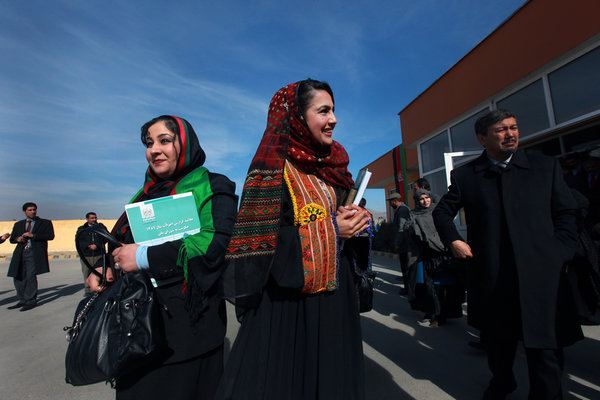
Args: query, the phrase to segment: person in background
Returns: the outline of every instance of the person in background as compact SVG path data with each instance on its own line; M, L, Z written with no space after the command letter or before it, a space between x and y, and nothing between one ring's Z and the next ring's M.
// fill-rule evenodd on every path
M106 240L94 231L99 230L108 232L105 226L101 223L97 221L97 214L94 212L88 212L86 215L86 222L78 228L76 235L79 241L79 245L82 250L83 254L89 265L93 267L98 261L104 257L106 253L105 246ZM85 294L89 294L92 292L87 281L87 279L91 273L84 261L80 259L83 277Z
M598 244L594 243L592 226L589 222L588 217L590 210L590 199L584 194L588 194L588 184L591 183L581 161L587 156L588 152L567 154L559 160L563 170L565 182L569 187L576 204L576 218L578 237L575 255L568 268L567 272L573 293L577 313L582 325L596 325L600 324L595 315L597 310L600 306L600 293L597 286L600 279Z
M589 202L588 212L585 221L586 228L594 240L600 240L600 148L595 148L588 152L583 161L583 166L586 176L586 187L582 193L586 196Z
M575 152L565 154L559 161L563 170L565 183L571 188L576 190L583 194L587 193L588 185L588 179L587 174L583 167L583 160L586 153Z
M460 262L453 262L452 258L447 249L442 242L435 228L432 216L433 207L429 192L424 189L420 189L415 192L414 197L416 207L411 211L414 221L414 249L417 255L417 259L422 262L424 281L420 286L421 290L417 290L416 273L411 273L416 266L409 268L409 300L413 309L417 309L426 313L425 320L421 322L426 326L437 327L445 323L447 318L462 318L462 304L464 300L464 289L461 277Z
M372 221L373 220L372 215L366 208L367 201L365 198L361 198L361 199L359 202L358 206L363 209L368 213L370 221Z
M529 371L529 399L562 399L562 379L564 364L563 347L583 338L570 295L562 289L568 289L565 276L566 265L573 258L577 236L575 221L575 203L563 179L562 169L554 158L518 151L519 131L515 114L506 110L494 110L483 115L475 122L475 132L478 140L485 149L478 158L451 171L450 189L433 211L434 222L443 243L450 248L455 257L467 260L468 322L484 335L489 367L493 377L484 393L484 399L503 399L516 388L513 367L518 341L523 340ZM468 237L466 243L458 232L453 220L458 211L464 207Z
M0 244L5 242L10 236L10 233L6 233L1 236L0 237Z
M400 291L400 294L405 295L408 293L409 281L408 277L409 259L409 251L411 243L411 238L413 230L413 223L410 210L406 204L402 200L402 196L398 193L392 193L386 198L394 212L392 224L394 235L393 241L394 245L394 250L398 253L402 275L403 287Z
M431 187L427 179L423 178L419 178L413 184L415 192L421 189L427 190L430 194L431 201L435 204L439 203L440 197L440 196L436 194L431 191Z
M25 219L15 223L9 241L16 244L8 271L8 276L13 277L18 303L7 308L12 309L20 308L20 311L27 311L33 309L37 304L37 294L38 288L37 275L49 272L48 251L48 241L55 239L52 221L37 217L37 205L32 202L27 202L22 207Z
M365 198L361 198L358 205L361 208L366 212L369 218L369 225L371 229L367 229L359 233L356 237L352 239L352 243L356 250L356 258L357 266L360 271L372 271L371 262L371 238L373 234L372 230L373 228L373 218L371 213L366 208L367 202Z
M589 202L587 198L577 190L571 188L571 193L577 205L576 216L578 238L574 257L569 264L567 270L569 281L571 285L575 306L579 320L582 325L598 325L600 322L595 317L597 311L600 307L600 295L598 285L600 281L600 273L598 252L598 248L585 226L585 222L589 207Z
M248 171L240 209L227 255L228 264L224 278L225 295L235 302L241 326L227 363L216 399L364 399L364 372L361 329L352 262L354 249L348 240L368 227L367 211L355 205L341 207L353 182L347 167L349 160L345 149L333 139L333 130L337 122L334 112L333 92L327 83L309 79L285 86L274 95L270 104L266 130Z
M134 243L126 213L119 218L112 231L116 239L125 244L111 252L116 266L125 272L142 271L157 281L156 295L161 305L163 323L169 352L163 358L116 379L116 399L212 399L223 369L223 353L226 328L226 308L218 284L223 268L223 262L236 214L237 200L234 183L224 176L210 171L203 166L206 157L193 128L184 118L164 114L144 124L141 129L141 140L146 148L145 154L148 165L143 186L133 197L131 203L189 192L193 194L201 227L200 232L181 239L151 246L140 246ZM92 273L88 279L92 290L97 290L100 280Z

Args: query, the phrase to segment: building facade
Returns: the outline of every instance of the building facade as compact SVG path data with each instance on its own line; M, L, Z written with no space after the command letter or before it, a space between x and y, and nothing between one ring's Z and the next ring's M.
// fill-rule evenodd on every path
M517 115L520 132L520 148L557 157L600 147L600 0L576 0L567 2L559 0L532 0L527 2L399 113L402 132L402 142L406 150L406 171L409 184L419 177L427 178L435 192L441 195L447 191L449 170L473 158L482 151L474 132L474 122L481 115L489 110L500 108L509 109ZM387 194L395 190L390 151L366 166L374 173L369 188L384 188Z

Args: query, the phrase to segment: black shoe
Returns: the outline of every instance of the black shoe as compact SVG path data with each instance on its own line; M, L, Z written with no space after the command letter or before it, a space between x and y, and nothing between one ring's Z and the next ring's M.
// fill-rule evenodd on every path
M25 304L20 310L21 312L30 310L36 307L36 303L28 303L30 304Z
M10 310L20 308L24 306L25 304L26 303L20 301L14 305L8 307L6 308Z

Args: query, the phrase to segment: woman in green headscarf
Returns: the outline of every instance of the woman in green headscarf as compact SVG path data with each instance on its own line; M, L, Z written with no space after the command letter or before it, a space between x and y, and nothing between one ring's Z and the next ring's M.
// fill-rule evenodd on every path
M146 157L149 165L144 185L133 197L131 203L192 191L201 225L200 232L182 239L148 247L135 245L125 213L119 218L112 232L118 240L126 244L112 252L116 265L125 272L143 270L158 282L158 298L163 308L162 315L169 351L161 361L147 366L117 379L117 399L202 399L211 398L222 373L223 365L223 346L226 324L225 306L218 289L226 248L230 238L236 214L237 197L234 193L235 184L223 175L212 173L202 166L205 160L205 154L191 125L182 118L165 115L153 119L142 126L141 139L146 148ZM97 278L90 278L97 287Z

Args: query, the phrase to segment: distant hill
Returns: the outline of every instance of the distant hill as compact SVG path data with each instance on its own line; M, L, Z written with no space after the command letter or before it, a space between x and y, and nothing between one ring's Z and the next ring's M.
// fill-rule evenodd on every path
M367 208L371 213L376 224L380 222L380 220L385 221L386 221L386 212L384 211L380 211L372 210Z

